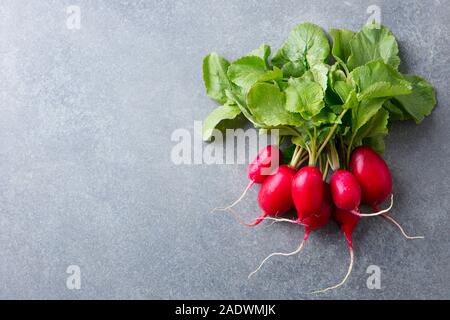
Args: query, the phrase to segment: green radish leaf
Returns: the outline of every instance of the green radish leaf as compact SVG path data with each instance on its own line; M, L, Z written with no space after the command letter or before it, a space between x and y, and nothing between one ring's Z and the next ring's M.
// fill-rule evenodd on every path
M416 75L405 75L404 78L412 84L412 93L408 95L402 96L398 96L394 99L402 109L406 112L407 116L404 117L407 119L412 118L417 122L415 123L420 123L426 116L430 115L436 104L436 98L435 91L431 84L422 78Z
M316 25L311 23L304 23L296 26L290 33L287 39L281 48L277 52L271 62L280 67L280 68L289 61L302 63L306 66L311 66L317 63L325 62L328 58L330 50L328 39L323 29Z
M235 119L239 115L241 114L239 107L235 105L226 104L219 107L212 111L203 122L202 135L204 141L210 141L214 129L216 129L222 121L227 120Z
M405 80L401 74L391 66L380 60L370 62L363 66L356 68L349 74L359 90L358 96L359 100L366 100L385 97L391 97L410 94L412 91L411 83Z
M348 59L348 67L350 71L369 62L381 59L387 64L391 65L394 69L397 69L400 63L400 59L398 55L398 45L396 39L389 29L384 26L377 24L371 24L365 26L360 32L356 33L350 41L350 48L351 54Z
M302 76L305 79L316 82L321 86L324 92L326 91L328 83L328 74L330 67L327 65L323 63L319 63L314 65Z
M284 92L287 88L289 84L287 83L289 82L284 79L276 81L276 83L278 86L280 90ZM274 68L276 68L275 66Z
M412 119L412 118L395 99L386 100L382 107L389 112L389 120L391 121L395 121L400 120L400 121L404 120L408 120Z
M227 100L226 96L225 91L231 89L232 85L228 78L227 73L228 68L230 64L227 60L215 53L211 53L204 58L203 63L203 76L204 82L208 96L220 103L225 104Z
M362 144L368 146L378 153L381 154L383 154L385 150L384 136L382 135L379 136L364 138Z
M228 76L231 81L242 88L244 92L248 92L252 85L257 82L261 82L275 80L279 80L283 78L283 75L281 70L275 67L274 70L268 70L265 61L258 57L254 56L247 56L239 59L231 64L228 69Z
M325 105L330 107L334 113L339 114L340 114L340 112L335 110L341 110L342 112L342 102L339 96L330 88L329 87L325 93L325 95L324 99ZM334 107L337 106L339 107Z
M288 112L284 107L285 105L285 97L284 93L280 91L277 85L265 83L256 83L250 90L247 96L247 106L253 116L257 122L269 127L282 126L280 125L296 126L302 124L302 119L300 115Z
M336 81L347 81L347 79L346 75L344 71L340 69L339 63L334 63L330 68L328 76L330 84L333 87Z
M378 137L379 136L384 136L388 134L388 128L389 112L381 107L378 112L363 126L356 132L354 140L357 145L362 143L362 140L366 138Z
M339 104L331 104L333 105L329 105L329 107L332 111L334 114L339 115L342 113L343 109L343 105Z
M305 73L306 69L305 65L303 63L297 62L292 62L290 61L285 63L282 67L283 76L286 78L294 77L295 78L300 77Z
M346 64L348 59L351 54L350 42L356 33L352 31L344 29L331 29L330 32L332 39L333 43L332 50L332 54L335 59L340 62Z
M348 96L345 102L342 106L342 109L345 110L352 110L352 114L356 112L357 112L360 103L359 102L357 98L357 95L355 90L352 90L348 95Z
M278 131L277 132L276 134L280 137L280 142L282 137L289 136L290 138L293 134L293 131L287 126L283 126L285 127L267 128L259 128L258 132L260 136L261 135L267 135L272 134L272 133L274 129ZM281 144L281 143L282 142L278 143Z
M302 147L302 148L306 149L306 141L305 137L299 136L292 136L291 141L294 145Z
M258 79L258 82L268 82L274 80L280 80L283 78L283 74L281 70L275 66L273 69L268 71Z
M347 79L345 72L341 70L339 64L335 63L330 69L328 76L328 81L331 88L336 95L340 98L342 104L347 100L349 94L354 88L353 84Z
M385 100L384 98L377 98L379 99L364 100L360 102L356 108L352 108L352 129L353 135L356 135L359 129L363 126L381 109L383 104Z
M297 79L291 78L289 81L289 85L285 91L286 93L286 109L290 112L300 113L304 119L310 119L319 113L323 109L325 105L323 100L324 94L322 87L317 82L301 79Z
M410 86L402 84L392 84L392 82L387 82L382 81L371 84L363 93L357 96L360 100L387 97L391 97L403 95L409 95L411 92Z
M341 101L345 102L348 98L351 92L354 91L354 87L349 83L346 81L336 81L333 88L337 95L340 97Z
M226 93L227 97L231 103L232 104L236 104L241 111L244 116L248 120L256 127L262 127L262 124L258 123L249 110L245 100L244 100L243 96L240 91L234 90L226 90Z
M244 92L247 92L250 87L255 83L267 72L267 68L264 60L258 57L254 56L246 56L239 59L234 62L229 66L227 74L229 79L234 83L242 88Z
M334 113L329 111L324 109L322 109L320 113L311 118L310 122L310 126L313 127L319 127L323 125L331 125L336 123L340 123L338 116Z
M263 44L258 48L256 49L251 51L248 55L249 56L255 56L261 58L266 64L267 66L268 58L269 58L271 53L271 47L265 44Z

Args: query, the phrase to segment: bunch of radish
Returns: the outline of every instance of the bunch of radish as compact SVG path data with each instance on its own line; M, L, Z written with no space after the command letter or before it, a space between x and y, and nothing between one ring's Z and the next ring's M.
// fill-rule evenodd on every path
M261 184L258 195L258 203L262 212L252 223L245 223L237 216L241 223L247 226L253 227L265 220L272 220L278 222L287 222L304 226L304 235L299 247L295 251L288 253L273 253L266 257L257 269L250 274L249 278L259 270L265 262L274 256L291 256L300 252L309 236L310 232L317 230L324 226L333 218L339 225L345 237L350 253L350 263L348 271L342 281L338 284L322 290L314 291L313 293L325 292L343 285L350 275L354 261L352 234L361 217L382 216L395 224L407 239L422 239L422 236L409 237L395 219L388 215L388 211L392 208L392 179L390 171L384 159L368 146L357 147L352 153L348 170L340 169L335 170L327 183L327 171L323 172L317 167L312 165L304 166L297 171L296 163L275 165L280 160L280 149L273 145L264 148L248 168L250 183L245 190L244 194L248 191L249 187L255 183ZM297 216L296 220L278 218L293 208L296 210ZM374 213L360 213L360 204L368 205L373 208ZM230 206L213 209L235 212L232 208L242 200L242 196ZM380 210L379 205L385 202L390 196L391 204L386 210ZM263 170L271 166L274 170L262 175Z
M417 75L403 74L397 69L400 63L397 41L388 28L375 24L366 25L359 32L343 29L331 29L332 48L325 32L319 27L310 23L304 23L295 27L281 48L271 57L271 47L264 45L231 63L213 52L203 60L203 77L208 95L221 104L204 120L203 137L206 141L215 140L217 131L230 127L235 120L245 118L257 128L273 134L277 129L280 139L277 144L265 147L247 169L249 183L240 197L231 205L213 210L230 212L244 225L254 227L266 220L296 224L304 227L304 235L297 250L289 253L271 253L249 277L255 274L267 260L274 256L290 256L301 252L311 232L320 229L333 219L338 223L345 237L350 255L350 264L345 277L338 284L314 293L324 292L342 286L351 274L354 258L352 234L360 219L379 216L396 225L407 239L424 238L408 236L398 222L389 214L394 202L392 178L388 165L381 156L385 149L384 140L393 122L399 120L414 120L419 123L431 113L436 104L435 92L431 84ZM255 184L260 184L257 200L262 212L255 214L253 221L245 222L234 208ZM293 209L297 212L295 220L281 217ZM293 155L283 163L283 153ZM372 212L362 212L361 205L370 208Z

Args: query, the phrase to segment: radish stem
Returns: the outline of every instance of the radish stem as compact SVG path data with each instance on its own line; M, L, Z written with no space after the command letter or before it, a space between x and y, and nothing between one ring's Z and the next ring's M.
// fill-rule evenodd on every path
M333 126L325 140L317 152L317 156L321 154L321 153L332 137L338 125L341 121L344 116L349 109L344 109L338 118L334 126Z
M308 159L309 155L308 154L306 155L296 164L295 168L297 169Z
M328 175L329 166L328 157L325 160L325 167L323 171L323 179L325 182Z
M301 149L301 147L297 145L295 148L295 149L293 153L291 161L289 165L292 167L295 167L295 161L297 156Z
M290 163L290 166L294 168L298 165L297 164L302 156L303 154L303 149L301 147L297 146L292 159Z

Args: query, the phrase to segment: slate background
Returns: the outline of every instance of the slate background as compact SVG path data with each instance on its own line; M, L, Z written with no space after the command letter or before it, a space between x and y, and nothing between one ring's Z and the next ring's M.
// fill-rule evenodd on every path
M232 1L30 1L2 0L0 7L0 298L88 298L293 299L330 298L345 299L450 298L449 177L450 93L448 79L450 68L450 10L446 1L270 1L264 0ZM265 255L275 250L288 250L297 246L303 231L293 226L275 225L269 228L245 229L228 216L208 213L213 206L230 203L247 183L244 165L193 165L175 166L170 160L172 131L179 128L193 129L193 120L202 120L216 104L205 96L201 75L201 60L209 51L217 51L232 61L264 42L278 48L293 26L300 22L311 21L327 29L332 27L358 29L367 21L366 8L373 3L380 7L382 22L392 29L400 44L403 71L419 73L435 85L439 102L437 110L418 127L413 123L396 123L387 141L386 157L394 176L396 203L393 213L411 233L425 234L425 241L405 241L394 227L380 219L365 219L355 233L357 261L352 275L344 288L316 297L304 293L334 283L342 277L347 267L348 255L343 238L334 224L312 235L304 252L298 257L272 260L253 280L247 280L247 275ZM70 265L79 265L82 273L82 290L67 290L65 269ZM368 290L366 268L372 264L381 266L382 290ZM81 10L81 30L67 30L65 8L77 4ZM257 212L255 188L239 209L249 217Z

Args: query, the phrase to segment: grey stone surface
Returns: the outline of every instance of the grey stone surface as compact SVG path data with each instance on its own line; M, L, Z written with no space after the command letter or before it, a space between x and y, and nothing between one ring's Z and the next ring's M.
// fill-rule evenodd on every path
M412 123L396 123L388 139L386 156L394 176L396 201L393 213L411 233L425 234L426 241L405 241L393 226L380 219L364 219L355 233L356 263L352 276L343 288L317 297L304 293L337 282L347 269L348 255L343 238L334 224L312 235L303 253L297 257L273 260L253 279L247 281L247 275L265 255L275 250L289 250L298 244L303 231L293 226L277 225L252 229L244 228L226 215L208 213L212 207L227 203L238 195L247 182L243 165L208 165L176 166L170 161L171 133L178 128L193 129L193 122L204 118L216 104L205 96L201 75L201 60L209 51L217 51L232 60L265 42L277 48L295 24L308 20L328 29L332 27L358 29L366 22L371 1L236 1L105 1L33 1L3 0L0 7L0 298L184 298L327 299L450 298L449 173L447 166L450 153L450 90L449 86L450 46L449 7L445 1L375 1L380 6L382 22L391 28L399 40L404 70L419 73L436 86L439 104L434 114L418 126ZM66 285L66 267L79 264L82 274L82 290L67 290ZM66 26L66 6L77 4L81 10L81 30L68 30ZM381 266L382 290L368 290L366 268L372 264ZM248 218L258 212L254 189L239 208Z

